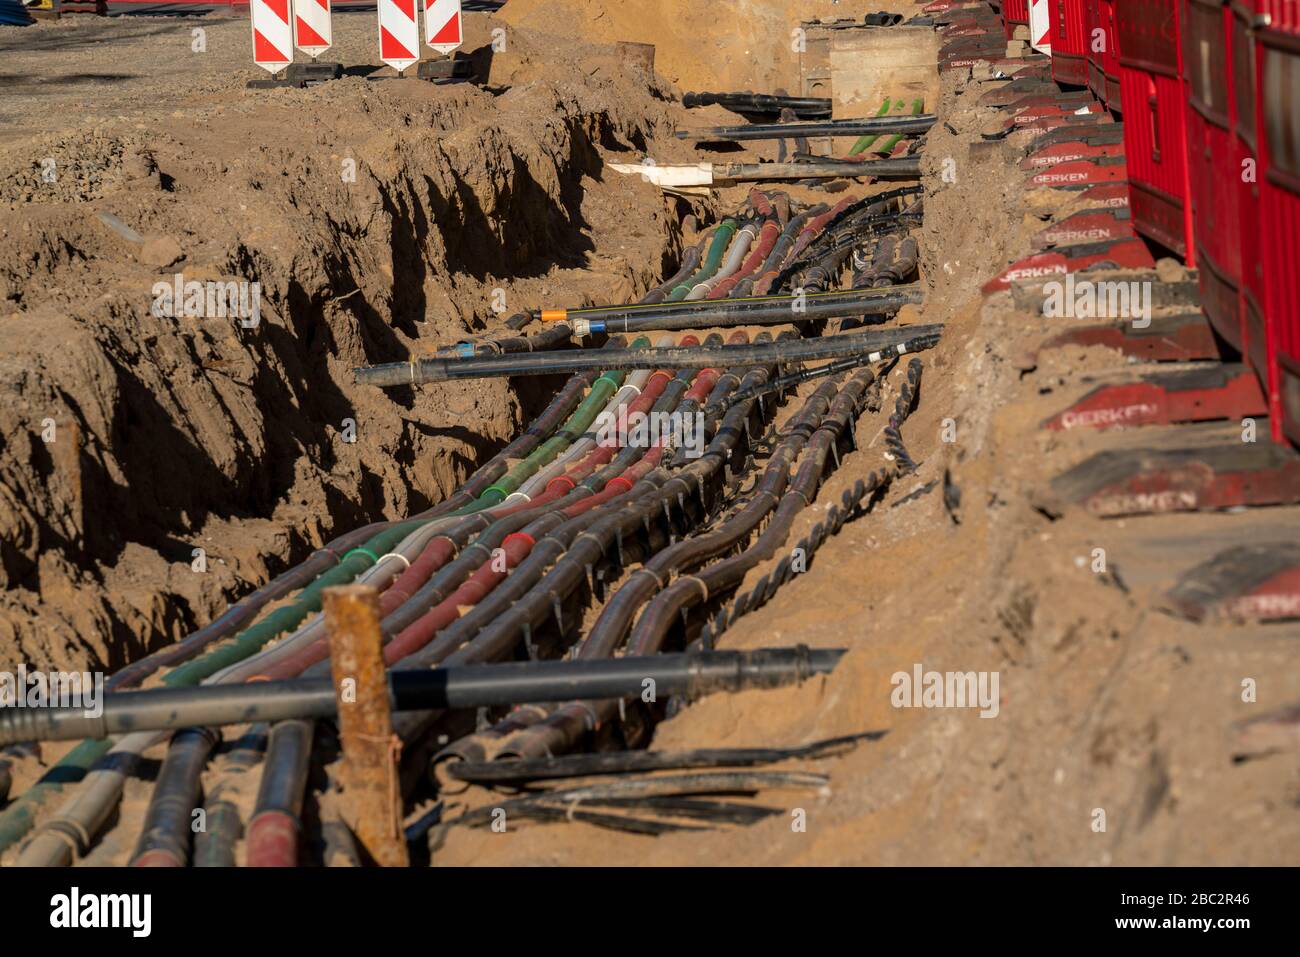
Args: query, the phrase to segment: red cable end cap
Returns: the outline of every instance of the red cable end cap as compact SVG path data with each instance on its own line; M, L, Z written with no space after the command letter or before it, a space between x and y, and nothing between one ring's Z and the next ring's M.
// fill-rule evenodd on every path
M546 487L546 491L550 492L557 483L566 483L570 491L576 488L576 483L571 479L566 476L557 476L549 481Z
M624 477L620 476L611 480L606 486L607 490L615 487L616 485L621 483L624 492L632 490L632 483Z

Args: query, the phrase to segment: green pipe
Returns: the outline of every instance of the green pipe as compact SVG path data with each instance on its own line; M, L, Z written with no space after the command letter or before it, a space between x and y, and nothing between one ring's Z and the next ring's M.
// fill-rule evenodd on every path
M83 741L52 767L38 782L28 789L0 814L0 853L21 840L33 827L39 808L47 799L61 792L64 786L82 781L93 765L111 748L111 740L88 740Z
M878 152L889 155L901 140L904 134L894 134L881 146ZM919 98L913 101L911 115L918 115L922 112L924 100Z
M698 270L672 290L668 296L666 301L682 301L689 293L693 287L718 272L723 256L737 230L737 221L729 216L719 226L703 262Z
M849 152L850 157L856 155L866 150L877 139L879 134L871 134L860 137ZM889 112L891 105L891 99L887 96L875 115L877 117L883 117Z

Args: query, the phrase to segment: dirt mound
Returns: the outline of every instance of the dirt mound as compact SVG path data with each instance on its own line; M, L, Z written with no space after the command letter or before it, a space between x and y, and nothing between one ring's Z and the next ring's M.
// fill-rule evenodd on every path
M817 18L859 16L834 0L720 0L705 5L684 4L677 0L645 0L630 4L612 4L602 0L577 0L565 4L565 16L557 19L553 0L512 0L499 14L506 23L539 31L576 36L595 42L636 41L656 45L656 71L684 90L752 90L767 93L782 87L797 94L798 62L795 31L800 22ZM912 12L908 6L896 2L892 6Z

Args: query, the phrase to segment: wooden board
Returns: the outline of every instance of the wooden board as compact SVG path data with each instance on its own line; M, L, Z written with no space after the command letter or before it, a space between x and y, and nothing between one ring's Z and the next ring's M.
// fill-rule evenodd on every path
M811 22L802 25L806 33L806 47L800 58L800 95L831 98L833 119L874 117L887 96L893 100L892 114L907 114L915 98L923 100L925 109L938 103L939 79L936 67L940 39L932 28L903 26L881 27L850 26ZM837 138L833 150L829 138L813 142L814 150L845 156L856 138Z

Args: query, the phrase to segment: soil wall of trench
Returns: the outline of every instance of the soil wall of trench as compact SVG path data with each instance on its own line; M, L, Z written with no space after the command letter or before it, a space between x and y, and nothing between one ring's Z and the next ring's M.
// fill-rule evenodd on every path
M485 87L347 79L311 90L252 91L205 108L159 113L153 123L108 122L71 135L35 137L0 151L0 445L0 663L109 670L184 635L239 596L340 532L378 518L407 515L443 498L471 469L512 437L545 398L546 381L514 391L502 380L384 393L351 384L354 365L398 360L498 322L515 309L635 296L656 283L681 246L675 216L649 184L602 174L605 156L636 156L671 131L665 92L619 66L608 47L532 45L527 32L515 30L511 58L488 67ZM254 329L231 317L158 315L156 283L173 284L181 280L260 283L260 313Z

